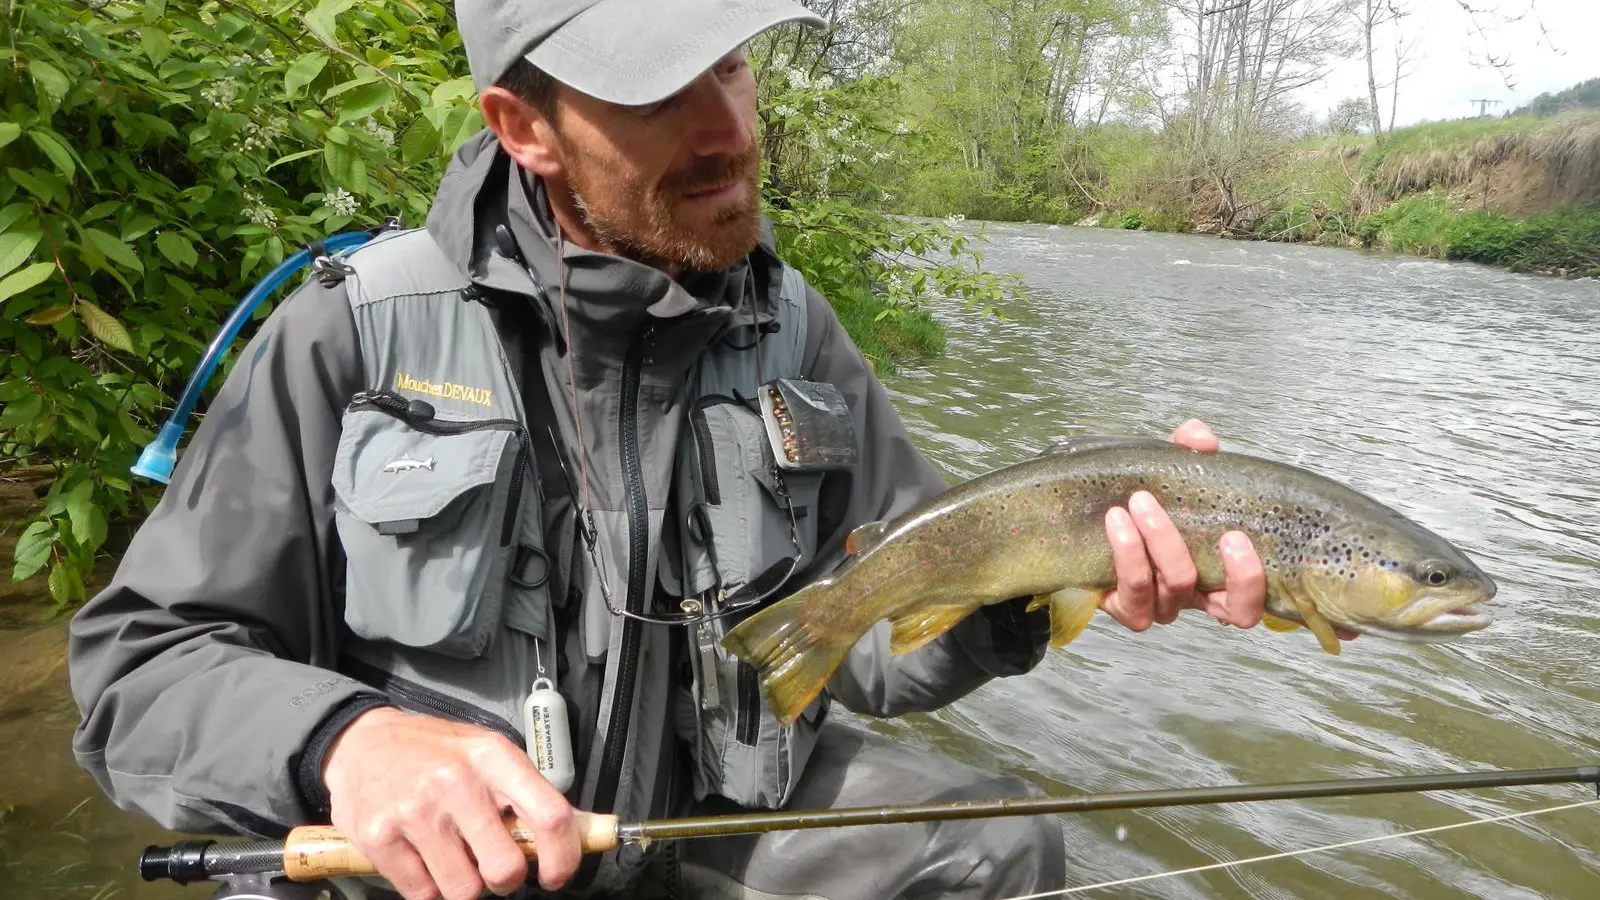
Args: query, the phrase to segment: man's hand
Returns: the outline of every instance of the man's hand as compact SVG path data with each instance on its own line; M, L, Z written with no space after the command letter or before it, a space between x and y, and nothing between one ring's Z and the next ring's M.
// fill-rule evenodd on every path
M343 831L407 900L476 900L486 886L497 895L509 894L525 882L528 862L501 820L507 807L534 829L539 883L548 890L557 889L573 875L581 860L580 840L571 804L535 769L524 750L497 733L432 717L409 714L393 708L377 708L361 714L344 729L332 745L324 766L324 781L330 793L332 824Z
M1131 496L1128 508L1114 507L1106 515L1106 533L1112 547L1117 574L1117 588L1102 599L1102 608L1122 625L1134 631L1144 631L1154 622L1170 625L1184 607L1199 609L1225 623L1247 629L1260 623L1266 591L1265 570L1247 535L1238 531L1225 532L1218 545L1225 572L1225 590L1203 593L1196 590L1197 572L1188 548L1169 516L1148 492L1140 491ZM1220 445L1211 428L1193 418L1180 425L1170 436L1171 441L1201 452L1215 452Z

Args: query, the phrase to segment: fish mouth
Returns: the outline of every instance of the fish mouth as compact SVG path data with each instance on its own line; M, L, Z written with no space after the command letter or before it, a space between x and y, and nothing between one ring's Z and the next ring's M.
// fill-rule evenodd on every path
M1493 616L1474 608L1473 603L1454 606L1423 621L1409 622L1402 625L1372 622L1346 623L1346 627L1363 634L1416 643L1444 641L1486 628L1494 622Z

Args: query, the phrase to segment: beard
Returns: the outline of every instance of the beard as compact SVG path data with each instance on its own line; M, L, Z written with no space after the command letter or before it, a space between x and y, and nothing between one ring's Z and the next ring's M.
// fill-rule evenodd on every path
M703 271L725 270L755 248L760 229L760 145L754 141L746 152L738 155L703 158L683 170L668 175L652 186L628 174L625 166L610 164L603 156L587 155L563 145L567 179L574 203L594 236L614 253L646 264L669 263ZM746 184L742 197L712 209L694 208L683 200L684 195L727 186L737 181Z

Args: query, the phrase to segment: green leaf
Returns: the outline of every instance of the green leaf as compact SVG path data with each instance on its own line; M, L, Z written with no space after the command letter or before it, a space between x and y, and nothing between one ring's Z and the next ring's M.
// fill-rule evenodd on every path
M311 51L302 55L285 73L285 91L288 97L293 99L303 87L307 86L319 76L329 60L328 55L321 51Z
M339 126L335 126L328 129L325 135L325 139L330 143L345 146L349 145L350 137L350 132Z
M363 74L335 85L326 91L321 99L325 102L333 99L359 87L380 81L383 76L379 73L365 69Z
M24 171L15 167L8 167L7 172L13 181L21 185L33 195L48 202L65 204L66 192L52 183L54 178L47 170Z
M122 200L108 200L93 206L77 217L77 221L82 224L96 220L116 210L124 204Z
M142 30L140 42L141 48L145 54L154 64L158 66L170 56L171 50L171 40L167 33L157 28L147 28Z
M81 544L85 543L85 539L92 531L92 512L96 509L93 496L93 483L86 479L76 486L68 495L66 511L72 526L73 536Z
M439 137L437 129L424 117L418 115L404 132L399 142L402 160L405 164L412 165L425 161L438 153Z
M110 260L126 268L143 273L143 265L131 247L113 235L95 228L86 228L83 233L93 245Z
M347 186L352 193L358 196L364 195L368 190L368 172L365 160L361 156L352 155L350 163L349 182Z
M324 158L329 175L338 184L348 186L355 157L351 152L337 143L328 143L324 148Z
M5 410L0 410L0 431L13 430L25 425L35 424L45 407L44 398L38 393L29 391L24 397L6 405Z
M70 304L65 304L46 309L29 317L25 320L29 325L48 326L60 321L72 313L74 307Z
M15 140L21 133L21 127L15 123L8 122L0 123L0 147L3 147Z
M88 550L98 549L104 542L108 534L108 521L106 515L99 506L90 506L88 521L80 532L77 521L73 523L73 534L75 539Z
M73 581L72 571L67 563L63 560L57 560L51 567L47 582L50 593L57 606L66 606L72 601L73 597L72 585Z
M133 352L131 338L124 325L113 316L87 300L78 300L78 315L92 335L107 345L129 353Z
M285 156L271 163L264 171L270 171L277 166L315 155L321 154L324 151L320 148L312 148L307 150L302 151Z
M434 88L431 97L433 104L438 107L446 107L456 100L472 96L476 92L472 79L464 77L443 82Z
M32 523L19 537L13 554L15 561L13 580L20 581L32 576L49 561L50 556L55 537L55 524L51 521L46 520Z
M167 0L145 0L145 11L144 20L146 24L154 24L162 19L165 15Z
M0 276L14 270L28 259L42 238L42 233L34 230L22 231L18 230L0 234Z
M186 268L191 268L198 262L198 254L189 240L176 232L168 230L161 233L157 239L157 248L165 257L176 265Z
M55 264L51 262L39 262L0 280L0 304L46 281L55 271Z
M449 153L453 153L466 141L483 129L484 121L480 110L472 107L462 119L459 130L454 139L450 141L446 149Z
M308 27L316 37L328 44L336 44L336 20L338 15L354 5L355 0L321 0L315 8L307 12L303 17Z
M0 210L0 233L4 233L25 216L33 210L32 204L26 203L13 203Z
M67 76L54 66L42 60L35 59L30 61L28 66L47 119L57 109L70 88L70 82Z
M29 130L28 135L39 148L51 161L61 173L69 182L73 179L76 169L71 153L64 144L52 134L38 130Z
M346 94L342 101L337 118L340 123L363 119L387 105L393 98L392 86L383 80L357 87Z

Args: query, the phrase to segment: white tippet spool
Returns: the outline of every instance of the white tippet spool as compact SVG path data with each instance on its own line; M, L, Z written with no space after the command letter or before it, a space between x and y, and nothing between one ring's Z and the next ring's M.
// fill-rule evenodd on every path
M575 779L575 768L566 703L549 678L541 677L534 681L532 690L523 705L525 736L530 759L545 778L561 792L567 791Z

